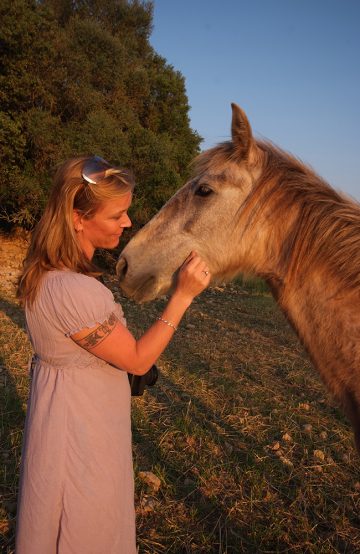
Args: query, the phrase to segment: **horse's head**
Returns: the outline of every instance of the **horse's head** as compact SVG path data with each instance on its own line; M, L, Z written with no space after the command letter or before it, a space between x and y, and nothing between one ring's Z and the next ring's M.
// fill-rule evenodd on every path
M222 144L203 153L195 160L193 177L174 195L158 213L128 244L121 254L117 267L120 284L124 292L138 301L148 301L166 292L172 285L176 271L191 251L195 250L205 259L214 278L223 279L230 277L238 272L245 256L248 264L252 256L241 247L241 237L238 231L241 226L242 213L249 195L261 172L261 152L252 136L251 128L245 114L237 105L232 104L232 141Z

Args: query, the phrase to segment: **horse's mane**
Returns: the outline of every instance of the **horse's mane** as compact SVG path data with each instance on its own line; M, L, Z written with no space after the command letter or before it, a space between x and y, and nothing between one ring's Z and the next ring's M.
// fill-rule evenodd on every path
M282 253L279 261L289 280L310 268L327 268L341 283L342 287L351 288L360 287L360 204L333 189L309 167L293 156L267 141L255 141L261 155L262 174L239 213L243 223L246 214L247 227L256 224L257 215L266 210L268 224L277 230L291 211L296 214L292 222L287 236L283 237ZM236 150L232 142L226 142L200 155L195 161L196 172L202 173L206 168L219 169L228 163L236 161Z

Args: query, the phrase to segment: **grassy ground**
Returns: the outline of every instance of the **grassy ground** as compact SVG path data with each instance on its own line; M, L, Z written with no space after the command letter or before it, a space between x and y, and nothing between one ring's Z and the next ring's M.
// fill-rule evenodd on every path
M268 294L251 285L237 283L206 291L189 309L171 345L159 361L161 376L156 386L148 390L143 397L133 399L133 428L138 536L141 554L176 553L353 553L360 552L360 483L359 460L354 450L350 428L326 392L293 333ZM23 317L10 289L3 290L0 304L1 330L0 393L2 410L0 423L1 443L0 491L3 501L0 515L1 545L4 553L12 554L20 450L28 387L27 362L30 350L23 327ZM138 336L161 311L163 301L140 307L127 300L121 300L131 329ZM157 493L140 478L139 471L150 471L160 479L161 485ZM114 279L107 276L107 284L116 291Z

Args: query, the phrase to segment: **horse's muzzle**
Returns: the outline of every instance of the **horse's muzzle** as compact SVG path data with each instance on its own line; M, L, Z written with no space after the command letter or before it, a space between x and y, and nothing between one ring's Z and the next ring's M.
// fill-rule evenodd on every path
M120 283L125 277L128 269L128 263L125 257L124 256L120 256L116 266L116 273Z

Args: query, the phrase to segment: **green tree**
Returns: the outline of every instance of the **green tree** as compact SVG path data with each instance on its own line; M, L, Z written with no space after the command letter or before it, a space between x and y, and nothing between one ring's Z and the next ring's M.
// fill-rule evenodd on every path
M3 0L0 9L1 24L0 31L0 139L1 153L0 184L1 218L30 228L40 215L54 168L67 157L96 153L117 164L132 168L138 182L132 216L139 225L145 223L186 178L189 161L198 152L200 137L190 127L188 114L189 109L183 76L153 50L149 42L152 26L152 2L116 0Z

